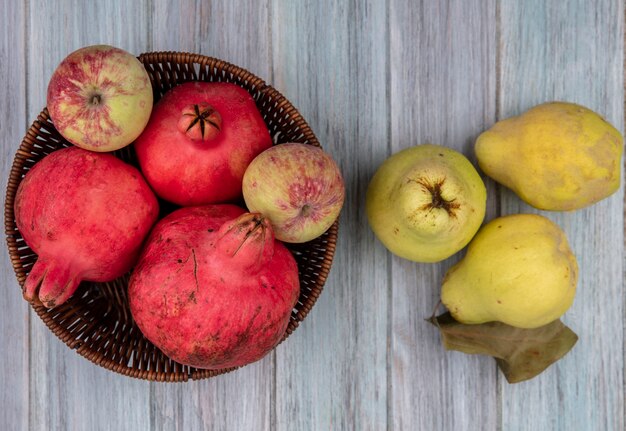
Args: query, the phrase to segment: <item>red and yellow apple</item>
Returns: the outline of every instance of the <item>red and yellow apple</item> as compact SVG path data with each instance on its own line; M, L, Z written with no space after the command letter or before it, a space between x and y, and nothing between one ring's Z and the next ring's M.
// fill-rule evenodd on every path
M95 45L78 49L67 56L59 65L50 79L47 94L47 105L50 116L56 128L63 137L73 144L84 149L100 152L111 151L127 146L137 138L148 122L153 104L153 94L149 77L142 63L130 53L115 47L104 45Z
M332 157L320 148L311 145L296 143L287 143L274 146L264 151L253 160L246 170L243 179L243 196L248 209L253 212L259 212L269 219L273 227L276 238L284 242L297 243L307 242L320 236L329 228L338 217L344 202L345 190L344 182L339 169Z

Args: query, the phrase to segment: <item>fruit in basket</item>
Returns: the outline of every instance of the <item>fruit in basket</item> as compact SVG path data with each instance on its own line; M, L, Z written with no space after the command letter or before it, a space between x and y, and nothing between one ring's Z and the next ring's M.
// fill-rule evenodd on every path
M395 153L380 166L370 182L366 196L366 210L369 223L376 236L391 252L405 259L420 262L436 262L446 259L463 248L478 230L484 218L486 207L486 188L480 176L467 158L455 150L438 145L422 144Z
M180 208L158 222L150 236L129 282L129 297L131 312L142 333L170 358L180 363L203 369L218 369L241 366L258 360L271 350L282 338L299 295L298 269L294 258L284 245L275 239L269 221L259 214L247 213L240 207L228 204Z
M134 144L141 168L147 180L160 197L175 204L186 206L236 201L241 195L242 178L247 167L254 157L272 145L271 137L251 95L244 89L234 84L223 82L192 82L182 84L168 91L155 106L150 122Z
M521 328L536 328L547 324L559 318L572 304L576 290L578 271L576 259L569 245L565 234L560 227L544 216L529 214L517 214L494 219L480 230L469 245L466 256L448 271L444 278L441 297L443 303L458 322L469 324L474 324L497 321Z
M524 201L537 208L547 210L574 210L588 206L611 195L618 190L620 184L621 158L623 150L623 138L620 132L595 112L582 106L564 102L552 102L536 106L519 116L506 119L497 123L490 129L481 134L476 142L475 150L480 168L493 179L511 189Z
M69 54L59 65L50 79L47 92L47 108L55 127L63 137L76 146L89 150L100 152L112 151L126 146L136 139L148 122L153 104L153 94L149 76L141 62L131 54L121 49L105 45L96 45L82 48Z
M135 262L141 245L157 217L159 210L157 200L138 170L109 154L90 152L73 146L56 151L43 158L30 169L21 182L16 193L14 209L16 224L27 245L39 256L25 281L23 293L27 301L40 302L50 308L60 305L72 295L82 280L103 282L112 280L126 273Z
M246 205L251 211L259 212L270 219L277 240L293 243L300 243L309 241L322 235L338 217L344 202L345 190L343 179L340 170L330 155L318 147L299 143L287 143L274 146L257 156L248 167L243 178L243 194Z

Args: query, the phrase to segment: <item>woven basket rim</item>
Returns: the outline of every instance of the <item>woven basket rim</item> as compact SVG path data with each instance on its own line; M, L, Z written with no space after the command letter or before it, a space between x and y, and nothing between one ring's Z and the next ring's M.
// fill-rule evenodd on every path
M277 90L260 78L247 70L218 58L187 52L167 51L144 52L137 57L146 66L155 63L189 67L195 71L195 65L219 70L232 75L239 82L235 82L250 92L255 91L276 102L276 107L286 114L302 132L307 143L321 148L319 141L306 121L294 106ZM44 306L30 303L31 307L53 333L70 348L93 363L107 369L129 377L152 381L180 382L203 379L234 371L239 367L217 370L209 370L190 368L190 372L171 372L157 371L150 369L140 370L104 357L99 351L93 351L66 328L58 324ZM47 124L51 124L48 110L45 106L27 131L14 157L6 187L5 206L5 233L10 259L19 285L22 289L27 276L18 252L17 238L21 235L17 232L14 214L14 204L16 192L24 174L24 162L32 155L29 151L38 140L37 135ZM286 331L279 344L291 335L312 309L323 289L333 261L338 233L339 217L326 232L326 251L316 278L314 288L304 302L297 304L298 313L292 315Z

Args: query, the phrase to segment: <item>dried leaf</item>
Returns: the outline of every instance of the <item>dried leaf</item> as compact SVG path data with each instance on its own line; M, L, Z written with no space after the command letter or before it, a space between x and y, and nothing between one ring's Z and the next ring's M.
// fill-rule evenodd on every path
M470 325L460 323L453 319L449 312L436 317L432 317L428 320L440 329L441 336L444 347L449 350L455 350L470 354L479 354L493 356L509 383L515 383L530 379L539 374L570 351L578 339L577 335L559 320L535 329L524 329L514 327L498 322Z

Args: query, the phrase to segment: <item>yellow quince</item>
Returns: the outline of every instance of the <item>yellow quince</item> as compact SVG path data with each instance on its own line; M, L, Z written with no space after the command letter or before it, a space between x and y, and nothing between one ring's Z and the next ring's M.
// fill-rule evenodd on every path
M469 244L465 257L448 271L444 277L441 296L442 302L458 322L469 324L476 324L495 321L522 328L537 328L560 318L573 303L578 277L578 266L565 234L560 227L544 216L529 214L517 214L497 218L484 225Z
M621 133L599 115L586 107L566 102L551 102L536 106L521 115L500 121L479 136L475 144L475 151L479 165L483 172L498 182L513 190L522 200L537 208L547 210L572 210L585 207L604 199L618 190L620 184L621 158L623 150L623 138Z

